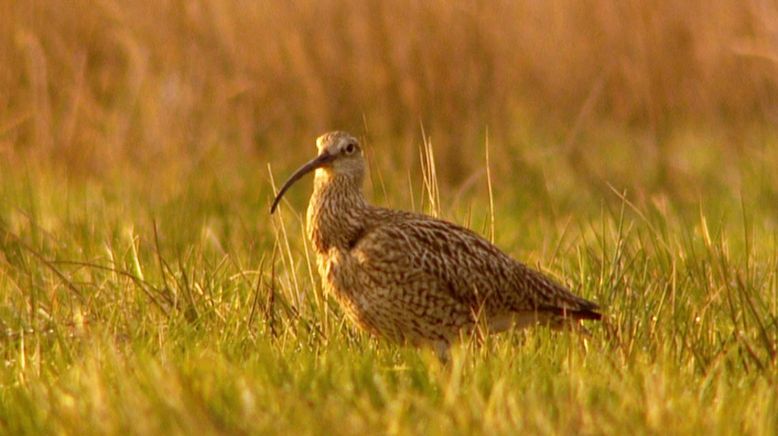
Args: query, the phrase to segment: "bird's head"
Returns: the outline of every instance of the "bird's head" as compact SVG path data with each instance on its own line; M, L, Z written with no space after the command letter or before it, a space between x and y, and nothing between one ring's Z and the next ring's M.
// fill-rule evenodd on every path
M308 162L295 171L280 189L271 207L270 214L274 212L283 195L292 185L306 174L316 170L324 171L327 176L345 176L353 179L353 183L360 184L365 172L365 163L360 144L352 135L342 131L332 131L319 136L316 141L318 152L317 157Z

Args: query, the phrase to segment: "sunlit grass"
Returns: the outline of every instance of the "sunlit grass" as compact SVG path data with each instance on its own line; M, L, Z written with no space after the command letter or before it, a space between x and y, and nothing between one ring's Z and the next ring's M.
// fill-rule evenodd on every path
M372 339L348 326L335 302L321 291L302 232L305 188L300 186L276 219L266 214L271 188L262 170L221 173L193 171L180 183L191 188L149 197L136 176L126 174L127 185L71 181L55 170L29 168L3 170L1 310L3 368L0 374L0 428L9 433L70 432L285 432L289 431L359 433L367 431L408 432L629 432L744 431L771 435L776 427L776 307L778 303L776 236L770 206L713 190L701 191L700 202L674 202L666 198L644 203L615 189L599 191L582 186L569 192L533 191L524 180L520 194L494 174L495 240L508 251L572 286L577 292L602 304L608 317L602 324L590 324L591 337L539 330L494 336L479 346L467 340L455 349L450 367L442 367L430 351L403 348ZM468 220L473 227L488 235L491 219L486 175L453 211L427 159L424 173L411 177L415 187L385 191L390 205L402 206L413 191L419 207L439 207L441 215ZM600 199L595 205L563 200L576 191ZM551 215L533 205L541 200L568 205ZM420 141L423 160L434 149ZM535 170L559 170L551 160ZM737 162L745 172L752 162Z

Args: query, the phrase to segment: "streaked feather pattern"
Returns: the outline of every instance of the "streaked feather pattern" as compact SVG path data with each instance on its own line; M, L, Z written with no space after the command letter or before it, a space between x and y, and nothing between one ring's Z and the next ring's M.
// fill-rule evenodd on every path
M316 166L314 189L309 205L307 219L308 234L316 253L318 267L325 289L335 296L351 319L368 331L391 340L419 345L430 344L443 353L464 329L471 329L484 320L492 331L543 323L559 326L585 319L597 320L601 318L596 304L575 295L563 286L541 273L515 260L474 232L449 222L424 215L373 206L366 202L361 191L366 166L356 139L344 132L330 132L318 138L319 160L326 163Z

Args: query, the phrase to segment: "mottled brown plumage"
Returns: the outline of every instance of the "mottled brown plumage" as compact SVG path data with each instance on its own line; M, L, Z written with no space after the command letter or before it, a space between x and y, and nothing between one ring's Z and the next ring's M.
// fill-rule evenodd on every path
M515 325L519 327L542 323L557 327L584 319L600 320L596 304L575 295L553 280L513 259L472 231L448 222L424 215L372 206L365 201L362 191L365 163L357 139L344 132L330 132L317 138L318 156L298 170L280 190L271 208L272 213L286 190L306 173L315 170L314 187L307 213L308 235L315 251L319 270L325 289L335 296L352 320L375 335L402 343L432 346L445 357L449 346L460 334L480 324L488 326L488 331L503 331Z

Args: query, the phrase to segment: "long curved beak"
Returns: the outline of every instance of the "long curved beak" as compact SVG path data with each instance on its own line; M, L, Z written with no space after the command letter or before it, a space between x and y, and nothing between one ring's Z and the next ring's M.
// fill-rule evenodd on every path
M283 185L274 200L270 209L270 214L274 213L284 193L296 182L306 174L331 162L334 160L334 156L325 150L315 158L305 164L296 170Z

